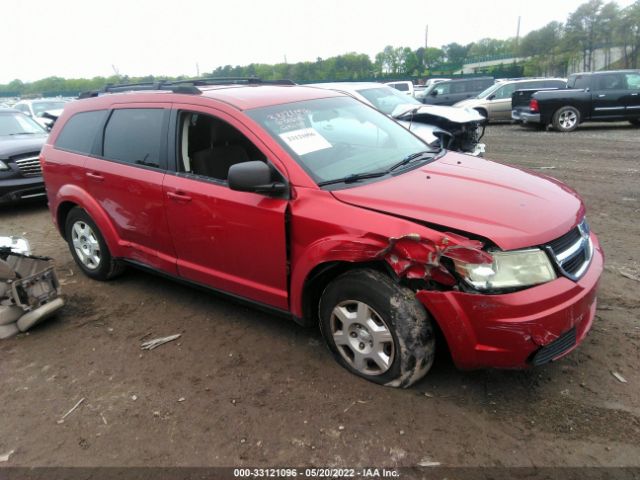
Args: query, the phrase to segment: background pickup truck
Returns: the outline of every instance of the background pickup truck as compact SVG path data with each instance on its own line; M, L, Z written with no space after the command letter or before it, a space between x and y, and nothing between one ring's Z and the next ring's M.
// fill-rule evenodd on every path
M544 127L551 123L557 131L566 132L575 130L580 123L587 121L614 121L627 120L636 126L640 126L640 70L626 70L624 71L609 71L573 74L568 78L568 88L551 91L538 91L532 94L528 110L518 109L519 120L525 123L537 123Z
M511 117L514 122L519 123L526 124L530 122L529 118L531 113L530 104L531 99L534 93L544 91L554 91L560 89L558 86L554 88L532 88L516 90L512 95L512 104ZM547 127L546 126L539 123L536 123L536 125ZM539 118L537 114L535 114L535 119ZM566 90L566 84L564 88Z

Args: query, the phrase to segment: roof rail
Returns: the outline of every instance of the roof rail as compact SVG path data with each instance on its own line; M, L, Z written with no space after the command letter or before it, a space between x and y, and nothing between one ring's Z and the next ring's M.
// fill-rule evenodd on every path
M89 91L80 93L79 99L95 97L108 93L113 93L133 91L156 90L168 90L175 93L199 95L203 92L197 86L220 85L257 85L261 84L270 85L297 85L293 81L285 79L281 80L265 80L255 77L210 77L208 78L201 78L170 81L161 80L157 82L146 82L123 84L108 84L100 90Z

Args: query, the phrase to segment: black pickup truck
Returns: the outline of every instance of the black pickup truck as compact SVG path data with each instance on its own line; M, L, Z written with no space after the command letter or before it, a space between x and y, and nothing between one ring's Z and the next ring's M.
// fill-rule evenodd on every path
M524 124L538 124L544 128L551 123L557 131L568 132L575 130L580 123L587 121L614 121L627 120L634 125L640 126L640 70L624 70L574 74L569 76L567 89L534 92L531 96L528 109L518 108L517 117ZM524 93L517 103L523 101L526 95Z

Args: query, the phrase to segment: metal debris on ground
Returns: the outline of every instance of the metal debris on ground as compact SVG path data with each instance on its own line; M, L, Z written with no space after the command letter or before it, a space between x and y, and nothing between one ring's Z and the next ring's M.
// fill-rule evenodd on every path
M619 382L624 383L628 383L626 379L619 373L614 371L611 372L611 373Z
M57 423L60 424L64 423L64 419L76 410L85 400L84 396L59 420L58 419Z
M145 350L152 350L164 344L175 340L181 337L181 334L176 334L170 336L153 339L148 341L141 344L141 348Z
M55 313L65 304L61 296L60 285L54 267L53 262L50 258L31 255L29 243L26 239L18 237L0 237L0 339L8 338L30 329Z
M345 413L352 407L358 403L359 404L364 404L368 403L367 401L359 400L355 401L353 401L344 411L343 413Z
M424 467L428 467L439 466L442 464L439 462L432 461L427 458L425 458L416 464L419 466Z
M7 462L12 454L14 453L14 449L10 451L0 455L0 463Z

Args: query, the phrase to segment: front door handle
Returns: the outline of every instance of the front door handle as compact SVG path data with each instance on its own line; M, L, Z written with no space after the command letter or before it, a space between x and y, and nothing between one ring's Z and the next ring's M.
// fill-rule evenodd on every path
M170 199L175 200L181 202L189 202L193 199L191 197L180 191L176 191L178 192L167 192L167 195Z
M89 178L95 181L100 182L104 181L104 177L100 174L95 172L87 172L86 175Z
M600 94L599 93L598 98L602 98L606 96L605 94Z

